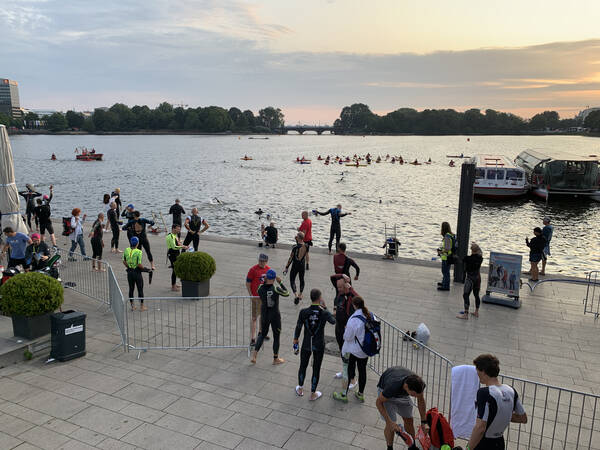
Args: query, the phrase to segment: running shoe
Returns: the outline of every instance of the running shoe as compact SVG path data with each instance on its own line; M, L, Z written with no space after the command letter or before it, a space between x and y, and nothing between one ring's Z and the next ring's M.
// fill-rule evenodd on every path
M348 397L344 393L338 392L333 392L333 398L344 403L348 403Z
M297 305L298 305L300 300L299 297L295 297L294 300L294 304Z
M412 436L408 433L406 431L403 426L404 425L398 424L401 430L400 431L396 431L396 433L405 443L408 447L410 447L414 446L414 440Z
M343 375L342 372L337 372L334 376L335 379L341 379Z
M364 394L360 393L358 392L359 391L355 392L355 397L362 403L366 402L365 401Z
M353 390L357 385L358 383L355 381L354 383L350 383L348 387L350 389L348 390Z

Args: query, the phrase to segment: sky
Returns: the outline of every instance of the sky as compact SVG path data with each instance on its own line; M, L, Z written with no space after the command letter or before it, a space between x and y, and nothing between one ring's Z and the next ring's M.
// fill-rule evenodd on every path
M416 108L493 109L511 112L527 118L545 110L557 110L562 117L571 117L587 106L600 106L600 1L581 0L570 3L546 0L488 2L467 0L416 2L400 0L196 0L109 0L97 1L0 0L0 28L4 37L0 52L0 76L18 81L22 106L30 109L87 110L120 102L130 105L145 104L153 107L163 101L195 107L213 105L257 111L268 105L282 108L288 124L332 124L344 106L361 101L381 115L402 107Z

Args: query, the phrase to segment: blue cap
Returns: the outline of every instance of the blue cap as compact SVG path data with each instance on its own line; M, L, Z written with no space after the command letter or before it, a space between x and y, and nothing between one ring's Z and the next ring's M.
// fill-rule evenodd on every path
M134 205L132 204L128 204L127 207L128 208L134 209Z
M266 274L266 278L269 280L272 280L276 278L276 273L273 269L269 269Z
M133 247L134 246L139 244L139 239L135 236L130 239L130 243Z
M268 261L268 255L267 255L263 253L262 253L260 254L259 255L259 261Z

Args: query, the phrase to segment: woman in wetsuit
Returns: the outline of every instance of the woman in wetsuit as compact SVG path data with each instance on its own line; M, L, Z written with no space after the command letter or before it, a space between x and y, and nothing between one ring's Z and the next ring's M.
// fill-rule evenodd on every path
M294 304L298 304L302 297L305 284L304 279L306 257L308 253L308 245L304 241L304 232L298 232L295 238L297 244L293 247L284 271L284 275L287 274L290 263L292 266L290 273L290 284L295 296L294 300ZM299 276L300 284L300 288L299 293L297 290L295 280L297 275Z

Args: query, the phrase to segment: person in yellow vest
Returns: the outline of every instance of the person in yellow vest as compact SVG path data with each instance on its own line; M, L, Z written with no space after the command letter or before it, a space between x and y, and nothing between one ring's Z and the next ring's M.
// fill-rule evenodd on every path
M179 288L176 283L176 277L174 269L174 265L177 258L180 254L181 250L188 250L188 245L182 245L178 237L180 233L181 229L181 225L178 223L174 223L172 226L172 232L166 236L166 242L168 250L167 254L171 265L172 270L171 279L171 290L176 292Z
M136 309L133 299L135 287L137 286L138 296L140 299L140 310L144 311L148 309L143 302L144 293L143 292L143 285L142 270L144 270L144 266L142 264L142 251L138 248L139 244L139 239L135 236L130 239L130 246L123 253L123 263L126 268L129 287L129 297L132 311Z
M442 282L438 284L437 289L441 291L450 291L450 267L451 263L450 258L453 257L452 252L454 239L456 239L454 234L452 233L450 225L448 222L443 222L441 226L441 234L443 238L441 247L438 250L438 256L440 256L442 263Z

